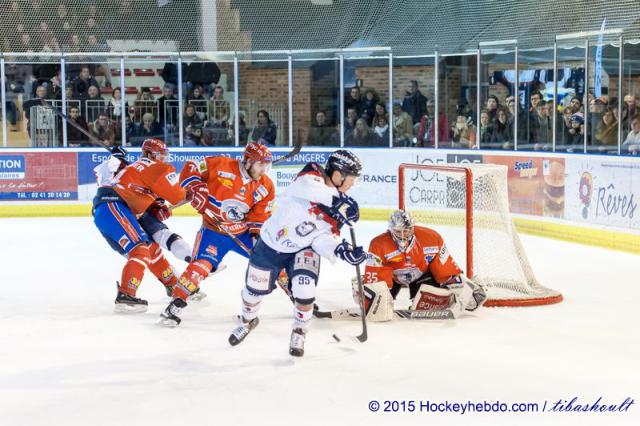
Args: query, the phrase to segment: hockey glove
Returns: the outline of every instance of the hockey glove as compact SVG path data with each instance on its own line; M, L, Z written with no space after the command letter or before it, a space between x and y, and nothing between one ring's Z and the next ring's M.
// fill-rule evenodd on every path
M337 257L343 260L352 265L357 265L365 261L367 257L367 254L361 246L353 246L345 240L344 240L335 248L334 252Z
M209 191L206 184L199 182L189 186L188 191L190 192L191 198L190 203L200 214L204 214L208 207L209 207L209 203L208 199L209 195Z
M340 192L338 197L333 196L333 204L329 210L329 212L332 218L342 225L351 224L359 220L359 208L357 203L355 200L344 193Z
M170 218L172 214L171 211L162 199L156 199L149 207L147 210L148 213L163 222Z

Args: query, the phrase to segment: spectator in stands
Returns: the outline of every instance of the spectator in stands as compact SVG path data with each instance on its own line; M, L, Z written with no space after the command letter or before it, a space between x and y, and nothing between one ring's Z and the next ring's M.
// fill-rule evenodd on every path
M193 101L205 101L207 100L205 96L203 94L203 89L201 85L195 85L190 93L187 95L186 100L187 103L191 103Z
M98 118L98 114L105 111L105 102L103 97L101 96L99 87L95 85L91 85L88 89L86 94L81 99L82 104L84 108L83 116L90 122L94 121Z
M622 146L622 152L624 153L629 152L630 154L637 155L640 151L640 118L637 114L631 121L631 130L627 136Z
M461 115L465 116L468 122L472 122L475 120L475 116L473 110L469 104L468 100L465 98L459 98L456 104L456 123L457 121L457 116Z
M81 66L80 74L70 83L73 87L74 93L74 97L79 98L85 96L90 86L94 86L99 87L98 82L91 76L89 67L86 65Z
M209 117L219 121L221 120L227 123L230 121L231 111L229 102L224 99L224 90L222 86L217 85L214 89L213 94L209 102Z
M355 128L356 123L359 116L358 111L355 107L350 107L347 111L347 116L344 125L344 137L345 141L348 138Z
M67 139L69 147L77 147L92 146L87 136L71 124L67 124ZM69 107L68 114L70 120L78 126L88 132L89 130L86 120L81 116L79 107L74 105ZM60 138L62 138L62 132L60 132Z
M188 103L185 107L183 118L184 132L185 144L196 146L201 144L203 124L203 121L197 112L194 106Z
M572 151L579 146L583 146L584 142L584 114L581 112L577 112L572 114L571 119L571 129L569 129L569 146L568 151ZM572 110L572 108L569 109Z
M487 144L491 142L493 131L493 126L490 120L488 111L482 109L480 117L480 144Z
M432 99L427 102L427 107L426 112L422 118L419 125L417 141L417 145L423 147L431 147L435 146L435 103ZM444 142L449 140L449 126L445 114L441 112L438 118L438 123L439 141Z
M461 109L456 119L456 123L452 129L452 148L475 148L476 144L476 128L472 123L472 122Z
M152 113L145 113L142 118L142 126L137 127L135 135L131 140L131 146L141 146L144 140L150 138L162 137L163 133L163 129L157 121Z
M513 130L508 120L508 114L506 108L500 107L496 114L496 118L493 123L493 131L491 134L491 143L493 147L501 147L504 149L509 149L513 148Z
M496 116L499 106L499 101L496 95L490 95L487 100L486 103L486 111L488 112L490 121L494 123Z
M389 146L389 127L388 120L386 115L379 115L375 120L375 126L373 132L372 145L377 146Z
M150 91L150 87L142 87L136 96L136 100L134 102L134 113L133 122L138 123L142 122L142 119L145 113L150 113L155 116L157 112L157 104L153 96Z
M626 133L625 129L630 128L630 120L628 112L628 108L626 103L622 103L622 117L619 116L618 107L618 98L612 98L610 102L611 108L614 114L614 119L615 117L616 122L622 121L623 138L626 137Z
M374 126L377 122L378 118L383 117L387 120L387 124L388 122L388 114L386 110L386 106L382 102L378 102L375 106L375 113L373 119Z
M363 108L363 100L361 95L360 88L356 86L351 88L349 95L345 100L345 110L354 109L359 117L361 113Z
M263 139L270 145L275 145L276 140L277 136L277 129L275 123L272 122L269 116L269 113L265 110L259 110L257 113L257 121L251 133L250 140L256 142L261 139Z
M551 141L552 129L552 122L548 115L548 109L544 100L540 100L537 104L535 111L535 116L531 119L535 121L535 125L532 125L531 130L531 140L534 144L545 144ZM541 145L538 145L537 148L541 148Z
M395 146L406 147L413 145L413 119L408 113L404 111L400 103L395 103L393 106L393 126L394 144Z
M332 135L334 132L334 127L327 124L326 115L324 111L317 111L315 119L315 124L310 128L307 143L307 145L316 146L328 146L332 145Z
M113 120L120 121L122 118L122 91L120 87L115 87L112 92L112 97L108 103L108 109L109 115ZM127 101L125 99L125 112L129 109Z
M418 82L415 80L410 80L409 89L405 93L402 105L403 110L412 117L414 125L420 122L426 111L427 99L420 91Z
M576 96L573 96L570 101L570 107L573 113L582 112L582 102L580 98Z
M632 94L629 94L624 96L623 100L623 104L627 106L627 117L628 117L627 121L626 126L623 126L623 130L625 133L630 131L632 126L632 120L636 117L640 117L640 110L636 102L636 96Z
M24 102L21 108L24 110L26 121L26 126L28 131L30 135L30 122L32 114L32 109L41 105L43 99L46 99L46 88L43 86L37 86L35 93L35 97Z
M595 136L596 144L615 146L617 145L618 123L615 117L613 108L609 106L605 111L602 116L601 120L597 123Z
M371 144L373 135L365 119L360 117L356 122L353 132L348 136L350 137L344 141L347 146L370 146Z
M365 92L363 101L362 106L361 114L360 116L366 120L368 125L371 126L376 110L376 104L378 103L379 99L378 95L374 89L368 88Z
M602 121L603 116L606 108L606 104L601 97L599 98L594 98L589 101L589 129L590 127L589 135L595 135L598 131L598 127Z
M165 83L163 90L163 96L158 99L158 121L162 127L173 128L178 124L178 110L177 112L178 104L177 99L174 95L174 85L170 83Z
M562 111L561 117L558 120L556 131L556 145L568 145L572 139L571 134L569 131L572 127L572 122L571 118L573 114L569 107L565 107Z
M246 145L248 141L248 137L250 132L246 123L244 113L239 113L238 117L239 127L239 134L238 138L241 145Z
M5 106L7 113L7 117L10 124L10 131L14 132L18 130L17 127L17 122L18 114L16 103L17 97L17 92L14 91L18 88L14 82L10 83L8 79L4 79L6 98Z
M115 132L111 125L106 112L100 112L97 119L89 124L89 130L90 134L108 146L112 146L115 145Z

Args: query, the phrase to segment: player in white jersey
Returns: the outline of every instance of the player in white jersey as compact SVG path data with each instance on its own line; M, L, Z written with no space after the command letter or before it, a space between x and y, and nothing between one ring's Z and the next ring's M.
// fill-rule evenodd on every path
M294 356L302 356L304 352L304 342L309 322L313 315L313 307L320 266L320 257L325 257L332 263L339 258L353 265L362 263L367 257L362 247L355 247L339 237L341 225L357 222L359 217L358 204L346 194L362 171L360 160L350 151L339 150L329 156L326 169L315 163L307 164L277 201L278 206L275 212L263 225L259 239L252 252L246 275L246 284L242 292L242 324L234 330L229 339L230 345L238 345L258 324L258 312L262 298L275 288L275 281L280 271L285 269L289 278L288 286L294 300L294 316L289 353Z

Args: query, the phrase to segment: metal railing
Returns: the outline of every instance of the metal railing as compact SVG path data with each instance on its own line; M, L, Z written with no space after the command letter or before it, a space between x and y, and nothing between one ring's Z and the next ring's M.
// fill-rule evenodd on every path
M337 110L335 145L345 146L347 142L345 99L347 80L354 77L345 73L346 62L363 63L369 59L386 60L386 86L378 87L386 93L386 104L389 120L388 147L421 145L422 141L408 140L395 136L393 113L394 93L404 75L396 68L396 62L407 58L433 60L433 65L416 65L416 69L433 70L433 92L428 94L436 100L434 115L427 117L426 133L430 148L465 147L480 149L532 150L616 154L624 154L622 143L624 136L623 119L617 120L616 144L603 145L590 133L589 126L595 116L589 112L589 88L594 60L589 53L591 47L604 44L601 40L593 44L590 37L614 37L619 50L616 85L618 94L617 110L621 116L623 111L624 51L625 40L621 30L607 30L558 35L553 46L553 55L546 64L541 60L540 69L549 64L553 74L552 88L548 88L553 106L548 117L536 114L536 107L527 107L529 101L521 87L529 83L520 78L524 71L517 39L480 43L476 51L457 54L439 54L436 48L431 55L396 56L386 47L234 52L84 52L81 57L100 58L119 67L119 85L124 89L127 62L175 62L178 66L178 99L166 101L162 108L156 100L130 100L127 110L127 96L121 97L121 116L115 117L106 101L96 100L81 101L80 107L87 122L93 122L101 112L107 112L123 143L128 143L139 134L132 130L143 121L144 114L152 114L156 122L162 123L162 135L170 144L180 146L190 145L198 131L197 144L240 146L250 137L257 112L262 109L268 112L277 129L276 145L292 145L295 138L305 137L311 126L294 128L294 91L299 90L294 81L293 72L298 62L333 60L338 64L339 92L336 96ZM559 67L558 44L570 41L584 49L584 57L572 60L577 64L574 68L584 73L583 130L581 144L564 140L565 123L559 112L560 102L558 76L563 68ZM184 77L182 73L183 61L214 61L233 64L233 86L224 100L190 100L203 127L184 125L186 97L183 91ZM240 99L240 68L244 64L270 63L280 63L287 75L286 103L244 98ZM516 100L509 112L506 140L484 140L485 128L481 126L484 101L497 83L491 81L490 69L503 71L513 76L506 89ZM62 92L59 106L67 113L70 103L66 96L65 66L78 61L78 54L48 53L4 53L0 58L2 125L2 146L8 147L8 125L11 79L5 68L12 64L27 64L22 59L41 56L58 60L62 71ZM452 95L449 87L447 61L452 58L471 58L476 58L476 72L469 66L463 70L463 81L453 88L460 90L460 97L470 97L475 90L475 99L470 99L469 128L475 131L475 141L465 139L461 144L454 117L450 115ZM46 146L68 145L67 130L38 111L38 120L29 129L37 136L32 145L41 146L47 138ZM506 53L512 56L512 62L499 62L492 59ZM531 132L532 124L544 123L541 131ZM367 65L358 65L360 70L366 69ZM26 89L23 96L28 97Z

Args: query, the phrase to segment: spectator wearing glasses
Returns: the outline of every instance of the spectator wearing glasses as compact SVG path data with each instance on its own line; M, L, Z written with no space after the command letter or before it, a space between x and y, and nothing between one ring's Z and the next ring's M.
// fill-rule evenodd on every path
M89 130L90 134L108 146L115 146L115 132L111 125L111 124L105 111L98 114L98 118L94 121L89 124Z

